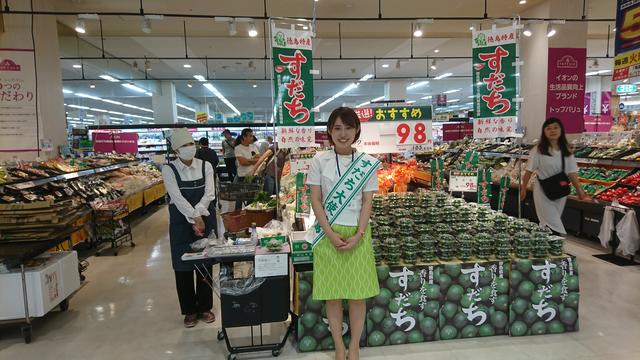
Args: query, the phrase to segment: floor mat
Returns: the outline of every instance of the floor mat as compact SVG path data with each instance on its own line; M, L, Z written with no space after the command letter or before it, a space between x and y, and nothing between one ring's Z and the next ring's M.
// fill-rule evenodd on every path
M593 255L593 256L619 266L629 266L640 265L640 263L615 255L609 254L595 254L597 255Z

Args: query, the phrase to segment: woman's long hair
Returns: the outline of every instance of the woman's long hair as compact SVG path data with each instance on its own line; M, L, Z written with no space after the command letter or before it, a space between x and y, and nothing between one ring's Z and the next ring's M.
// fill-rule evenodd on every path
M544 155L551 156L549 151L550 143L548 139L545 134L545 128L550 125L554 124L558 124L561 130L561 134L558 140L558 144L563 155L564 156L570 156L572 153L569 146L565 133L564 127L562 123L558 118L553 117L548 119L543 123L542 130L539 142L537 146L539 153Z
M254 132L250 128L246 128L242 130L240 135L235 139L234 144L234 148L242 143L242 139L250 133Z

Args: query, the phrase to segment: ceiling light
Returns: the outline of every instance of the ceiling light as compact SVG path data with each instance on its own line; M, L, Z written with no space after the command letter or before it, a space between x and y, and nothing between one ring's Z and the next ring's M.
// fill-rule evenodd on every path
M616 32L616 28L617 29L615 26L612 30L612 32Z
M444 92L442 93L444 94L449 94L457 92L458 92L462 89L450 89L452 90L448 90Z
M81 93L75 93L76 96L84 98L88 98L93 100L97 100L99 101L103 100L102 98L95 96L87 94Z
M180 116L177 116L177 119L183 120L191 122L195 122L193 123L197 122L193 119L188 118Z
M426 85L429 84L429 81L421 81L412 84L407 87L406 90L412 90Z
M188 81L187 83L187 87L192 88L193 86L191 81Z
M431 70L435 70L437 69L436 64L436 60L434 59L433 58L432 63L430 67Z
M250 23L248 33L249 37L256 37L258 34L256 27L254 23Z
M152 31L151 25L151 21L150 19L145 17L143 20L142 27L142 32L146 34L150 34Z
M176 103L176 106L181 108L195 113L195 109L192 108L182 104L178 103Z
M461 100L459 99L450 99L446 101L448 102L446 103L451 103L458 102Z
M76 21L74 29L77 33L84 34L86 33L85 23L83 19L78 18Z
M99 77L105 80L107 80L111 82L119 82L119 80L109 75L100 75Z
M365 75L359 79L359 81L363 82L368 80L374 77L374 74L367 74Z
M192 65L187 63L185 63L184 65L183 63L183 68L184 68L188 69L192 67Z
M91 108L88 110L96 112L107 113L108 111L108 110L97 108Z
M241 114L236 107L232 104L220 93L218 89L217 89L210 83L206 83L202 85L209 90L211 92L230 108L236 115L240 116Z
M519 4L522 5L526 4L527 2L527 0L519 0Z
M351 83L346 87L335 94L328 99L316 106L313 110L313 111L318 112L321 107L327 104L346 93L347 92L358 87L358 83Z
M253 88L257 88L258 85L257 84L253 84L252 86Z
M93 89L94 88L96 87L95 83L91 82L89 86L89 87Z
M529 24L525 24L522 32L526 37L530 37L532 36L532 32Z
M422 25L418 23L416 23L414 32L413 33L414 37L421 37L423 36Z
M201 82L205 82L206 80L204 76L200 75L194 75L193 77L197 80Z
M141 93L145 93L147 92L146 90L135 85L130 83L123 83L122 86L131 90Z
M416 102L416 100L409 100L404 102L407 104L412 104Z
M231 36L235 36L237 33L236 25L234 21L230 21L232 22L229 22L229 35Z
M454 75L451 73L444 73L444 74L437 76L433 79L438 80Z
M87 110L90 109L90 108L86 106L82 106L70 104L71 105L67 105L68 107L78 109L83 109Z
M557 31L553 25L549 24L548 27L547 37L551 37L555 35Z
M306 26L302 26L303 31L304 30L308 30L309 28L309 27L305 25Z
M382 68L387 68L391 65L388 64L382 64Z
M432 99L432 96L430 95L428 95L423 97L420 99L427 100Z
M469 28L470 31L474 31L476 28L476 24L474 23L473 22Z
M122 105L122 102L120 102L112 100L106 99L102 99L102 101L108 103L116 105Z
M68 94L73 93L73 91L66 89L62 88L64 89L62 90L64 94Z
M434 52L435 53L439 53L440 50L439 49L435 49Z
M82 68L82 65L80 64L73 64L72 67L76 69L78 69Z

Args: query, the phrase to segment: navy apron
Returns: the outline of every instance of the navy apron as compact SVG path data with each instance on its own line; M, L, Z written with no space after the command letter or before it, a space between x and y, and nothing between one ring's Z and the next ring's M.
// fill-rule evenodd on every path
M172 262L174 271L190 271L194 270L194 261L188 261L186 262L181 260L182 255L187 252L194 252L189 245L201 238L195 235L193 224L189 223L186 218L177 208L174 204L170 204L169 207L170 242ZM180 176L174 164L168 164L173 171L179 188L182 195L191 205L195 207L205 194L205 183L206 179L205 166L206 162L202 160L202 178L194 181L183 181ZM215 205L213 200L208 207L211 216L202 216L205 223L205 238L216 226Z

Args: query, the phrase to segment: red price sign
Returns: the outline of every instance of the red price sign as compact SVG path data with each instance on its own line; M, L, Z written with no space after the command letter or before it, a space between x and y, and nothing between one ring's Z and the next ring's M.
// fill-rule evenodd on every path
M430 122L422 121L413 121L409 122L401 122L396 125L396 145L426 145L431 146L433 142L432 137L432 130Z

